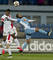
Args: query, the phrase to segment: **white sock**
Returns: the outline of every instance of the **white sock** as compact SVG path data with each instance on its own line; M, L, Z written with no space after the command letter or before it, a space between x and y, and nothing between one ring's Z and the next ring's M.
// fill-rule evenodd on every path
M0 54L2 54L2 48L0 48Z
M16 39L18 38L14 39L15 44L16 42L17 47L20 47L20 44L18 39Z
M12 55L11 50L9 47L8 50L9 55Z

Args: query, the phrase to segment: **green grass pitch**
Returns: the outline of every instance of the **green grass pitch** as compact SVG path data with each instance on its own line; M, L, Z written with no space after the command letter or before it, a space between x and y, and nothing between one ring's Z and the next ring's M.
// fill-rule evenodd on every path
M0 56L0 60L53 60L53 54L16 54L18 53L14 54L14 52L12 56L14 56L12 58L8 58L8 54L3 54L5 55Z

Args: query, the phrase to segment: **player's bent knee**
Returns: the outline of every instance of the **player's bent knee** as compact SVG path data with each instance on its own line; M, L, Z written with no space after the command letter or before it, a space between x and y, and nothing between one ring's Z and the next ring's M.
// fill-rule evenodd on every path
M8 44L6 44L6 48L9 48L11 46Z
M15 34L10 35L15 39L18 37L16 36L15 35Z
M26 41L29 45L30 41L30 40L26 40Z

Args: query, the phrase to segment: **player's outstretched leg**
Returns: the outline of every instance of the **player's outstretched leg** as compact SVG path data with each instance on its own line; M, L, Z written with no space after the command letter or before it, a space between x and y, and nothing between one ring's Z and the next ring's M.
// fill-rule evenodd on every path
M47 31L37 28L35 28L35 31L38 32L45 34L49 36L51 35L52 31L52 30L49 32L45 32Z
M17 48L20 47L20 44L18 39L16 37L14 40L15 44L16 42Z
M16 37L14 40L15 44L16 42L17 48L18 50L19 48L19 52L22 52L23 51L20 45L20 43L18 39Z

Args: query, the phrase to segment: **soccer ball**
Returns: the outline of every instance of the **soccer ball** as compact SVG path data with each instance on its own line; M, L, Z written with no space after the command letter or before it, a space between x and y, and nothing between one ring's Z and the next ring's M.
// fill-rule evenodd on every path
M19 1L14 1L14 6L16 6L14 7L19 6Z

